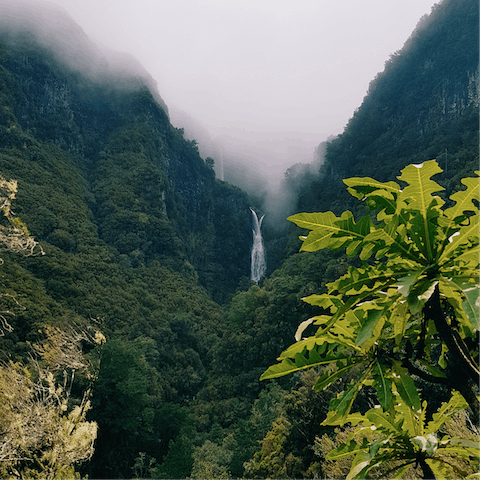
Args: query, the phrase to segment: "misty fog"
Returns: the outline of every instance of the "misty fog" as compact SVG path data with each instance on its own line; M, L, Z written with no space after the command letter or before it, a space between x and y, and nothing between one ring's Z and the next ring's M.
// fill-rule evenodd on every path
M417 2L393 2L390 8L383 2L362 7L350 0L344 5L324 5L313 0L294 8L287 2L267 2L263 5L250 2L232 2L229 8L216 0L202 7L189 3L187 9L181 9L182 0L174 3L142 0L134 6L121 0L111 5L101 1L55 0L51 3L33 0L0 0L0 35L9 42L35 41L51 51L71 69L100 82L119 88L137 88L146 86L160 105L168 112L173 126L184 129L186 138L197 141L200 156L214 158L216 177L242 188L267 215L265 223L287 224L285 218L291 211L295 187L291 180L294 172L307 171L310 177L317 175L323 157L318 148L329 136L338 134L359 103L370 82L388 56L382 49L393 48L379 43L375 35L382 34L386 44L396 34L398 48L409 35L394 32L388 25L399 25L409 34L420 17L415 11L427 11L434 0L428 0L419 8ZM181 97L172 94L173 83L181 89ZM89 28L96 33L95 42L84 31ZM361 51L357 45L365 40L370 42ZM114 36L115 28L121 25L120 36ZM365 13L360 23L357 9ZM394 11L405 11L405 20ZM138 45L137 38L145 38L144 43ZM67 12L76 11L74 19ZM134 53L121 53L117 50L127 50ZM243 34L248 24L248 35Z
M97 83L106 84L118 89L137 89L143 86L149 89L157 102L167 111L166 106L158 91L156 82L136 58L130 54L113 50L106 47L97 45L91 41L80 26L73 20L65 9L54 4L24 0L0 0L0 38L8 44L23 43L34 43L46 49L68 68Z
M285 222L285 215L292 200L292 193L287 189L283 180L286 169L294 164L311 162L318 139L314 138L307 142L299 131L297 139L292 132L270 138L262 132L245 132L243 141L241 129L214 139L202 125L187 114L177 109L168 109L158 91L156 82L133 56L95 45L87 36L80 26L75 23L64 9L55 5L19 0L12 1L2 0L0 4L2 12L0 19L0 37L8 43L26 42L38 44L49 51L71 70L78 72L93 81L124 89L131 89L147 86L156 100L169 113L173 126L184 129L186 138L197 141L199 152L203 159L210 157L214 159L217 178L239 187L251 195L254 202L268 214L270 225L274 221Z
M296 193L296 185L286 181L288 174L307 172L310 177L318 175L325 153L325 143L315 135L308 142L300 132L287 132L283 135L269 135L259 132L244 132L241 128L237 131L214 138L209 133L201 124L186 113L174 108L169 108L170 118L173 125L184 130L186 138L197 141L200 155L204 159L209 157L214 159L214 167L217 178L239 187L251 196L257 207L267 214L264 223L278 230L288 225L286 216L295 213L292 209Z

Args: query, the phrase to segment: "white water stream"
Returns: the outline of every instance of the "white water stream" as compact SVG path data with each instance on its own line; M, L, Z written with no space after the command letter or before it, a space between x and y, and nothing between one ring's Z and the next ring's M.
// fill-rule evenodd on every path
M265 275L266 269L266 261L264 248L263 241L261 233L261 227L264 215L259 220L257 215L255 211L251 208L249 209L252 211L254 228L253 231L253 243L251 255L251 280L258 284L261 278Z

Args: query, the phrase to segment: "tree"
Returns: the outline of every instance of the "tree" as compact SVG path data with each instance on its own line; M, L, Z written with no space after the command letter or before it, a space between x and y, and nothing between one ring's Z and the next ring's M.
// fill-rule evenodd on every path
M249 478L297 478L301 473L301 460L292 454L285 451L285 444L290 433L291 427L291 423L283 416L281 416L273 422L271 430L267 434L261 443L261 449L254 454L253 458L244 464L245 468L245 475Z
M304 301L323 309L323 313L301 323L296 334L296 342L279 356L280 363L269 368L260 378L274 378L305 368L321 365L330 365L315 384L315 389L322 390L350 371L358 371L358 376L331 403L324 425L343 425L347 422L378 428L397 429L387 439L363 442L360 446L351 440L342 453L356 456L349 478L361 478L378 462L390 458L401 459L399 468L412 461L420 462L426 479L444 475L451 467L443 460L445 451L478 458L478 453L466 439L442 437L440 420L426 425L427 416L436 418L414 383L419 379L444 387L449 396L437 415L445 408L453 412L469 406L476 426L479 418L479 403L477 395L479 368L474 358L478 357L479 301L478 258L478 178L464 178L462 182L466 188L453 194L448 204L437 193L444 189L430 178L442 171L433 159L422 164L407 166L398 178L407 185L402 187L396 182L382 183L370 178L353 178L344 180L350 194L362 201L376 214L376 224L368 214L355 223L352 212L346 211L339 218L331 212L298 214L288 218L299 226L312 231L303 239L302 251L314 251L325 248L337 251L345 248L348 256L360 256L362 267L349 269L347 274L327 285L328 294L307 296ZM362 416L350 413L357 394L364 386L373 386L377 405ZM311 325L319 326L314 335L302 339L303 332ZM410 456L400 449L397 434L402 436ZM387 451L377 458L380 447Z
M0 208L3 214L3 218L0 224L0 244L4 250L31 255L38 252L42 254L44 253L42 248L29 233L24 223L18 218L14 216L11 210L11 203L15 198L17 190L17 180L12 180L8 181L0 175Z
M85 421L90 406L89 396L97 367L86 360L82 352L82 342L100 345L106 340L100 332L91 334L70 329L65 331L45 325L45 338L43 343L32 345L39 356L31 356L31 360L27 366L12 362L0 364L0 477L31 478L80 478L74 467L91 457L97 433L97 423ZM27 255L44 254L43 250L30 234L21 220L13 216L11 205L17 190L17 182L13 180L7 181L0 174L0 208L3 214L0 224L0 244L2 250ZM90 386L81 400L76 401L70 397L76 371L80 372L89 380ZM0 312L0 334L14 330L4 317L8 312Z
M174 440L170 440L168 452L163 459L161 464L150 469L148 478L168 479L177 478L186 478L189 476L193 466L193 452L192 433L186 429L182 431Z
M18 253L25 255L44 254L42 247L34 239L29 233L24 223L18 218L14 216L11 210L11 203L15 198L17 190L17 181L13 180L7 181L0 173L0 206L3 216L0 221L0 250ZM6 316L12 313L7 310L5 311L0 311L0 335L3 335L7 332L12 332L13 328L7 320ZM15 298L5 293L1 293L0 297L10 297L14 302L18 304ZM4 262L0 257L0 263Z
M193 465L191 473L191 478L207 478L226 479L231 478L228 468L232 455L231 450L231 446L229 445L230 437L227 437L220 445L209 440L207 440L200 446L194 448L193 457Z
M97 423L86 421L87 412L90 408L90 389L85 392L82 399L78 401L70 397L76 371L88 371L91 366L76 353L80 351L80 340L91 340L100 346L105 338L99 332L91 339L79 334L75 336L52 329L48 334L46 343L37 349L42 355L40 360L33 358L27 367L12 362L0 366L0 478L80 478L74 467L92 457L94 444L97 434ZM72 347L73 353L60 351L58 347L67 345ZM60 381L54 375L60 372ZM50 369L53 364L56 368Z

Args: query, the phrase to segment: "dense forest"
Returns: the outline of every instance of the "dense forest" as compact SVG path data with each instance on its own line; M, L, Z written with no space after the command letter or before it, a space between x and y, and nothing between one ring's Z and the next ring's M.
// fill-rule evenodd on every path
M72 20L68 33L47 36L34 21L20 26L0 25L0 196L2 200L0 323L0 477L5 478L296 478L346 478L352 460L326 458L350 435L350 428L325 424L330 404L360 373L354 369L322 389L313 388L324 371L319 366L261 382L260 377L294 340L298 325L318 314L318 306L300 299L327 292L327 285L362 263L339 248L299 252L305 230L286 221L287 215L331 210L336 216L349 209L357 216L369 214L366 204L349 194L342 180L352 177L372 177L381 182L393 181L407 165L435 160L443 171L435 176L447 199L463 189L461 181L478 169L478 2L471 0L442 0L421 20L401 50L392 54L341 134L319 145L314 165L295 165L285 172L284 187L295 194L281 230L268 223L268 210L263 232L269 265L266 277L256 284L250 280L250 252L252 244L251 206L263 212L262 196L251 198L239 188L216 179L212 159L201 159L197 144L169 123L168 110L147 73L119 72L112 61L102 55ZM435 410L448 400L445 388L415 377L415 384ZM478 429L468 421L475 415L465 406L466 416L453 418L446 431L460 431L472 441L477 441ZM368 384L351 403L352 412L366 413L375 401L375 390ZM466 477L476 471L468 457L459 467ZM71 63L71 56L80 51L83 64ZM419 469L406 473L418 479Z

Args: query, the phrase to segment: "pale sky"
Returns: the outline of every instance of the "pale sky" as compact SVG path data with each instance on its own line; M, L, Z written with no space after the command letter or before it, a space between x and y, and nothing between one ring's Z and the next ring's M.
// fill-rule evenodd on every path
M248 157L267 171L281 171L298 161L310 161L316 146L330 135L340 133L356 108L360 106L370 81L382 70L389 55L402 47L420 19L439 0L49 0L66 9L92 40L105 46L134 55L158 83L159 92L169 108L173 125L180 127L186 114L205 130L205 135L221 143L227 152L236 151L240 157Z

